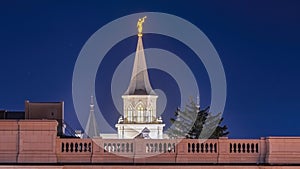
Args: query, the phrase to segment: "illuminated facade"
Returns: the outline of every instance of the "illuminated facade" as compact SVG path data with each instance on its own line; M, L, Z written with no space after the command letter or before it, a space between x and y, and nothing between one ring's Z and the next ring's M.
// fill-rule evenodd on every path
M121 117L116 125L118 132L118 138L123 139L130 139L134 138L140 134L144 129L148 129L150 131L149 136L153 139L163 139L163 128L165 125L160 117L157 117L156 110L156 102L158 97L153 90L150 84L148 74L145 56L142 39L141 26L143 20L140 20L137 25L139 29L137 46L130 84L129 85L127 90L122 97L123 99L123 116Z

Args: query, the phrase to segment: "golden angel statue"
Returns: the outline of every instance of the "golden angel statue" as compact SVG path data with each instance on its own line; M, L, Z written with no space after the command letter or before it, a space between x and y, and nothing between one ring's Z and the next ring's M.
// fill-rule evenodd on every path
M142 24L146 21L144 20L148 17L147 16L143 16L145 17L139 19L137 23L138 32L138 36L142 36L142 31L143 27Z

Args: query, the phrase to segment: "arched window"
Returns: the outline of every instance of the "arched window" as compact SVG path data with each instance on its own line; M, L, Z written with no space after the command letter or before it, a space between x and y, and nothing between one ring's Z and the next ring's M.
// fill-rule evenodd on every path
M147 112L147 119L146 117L147 121L147 122L151 122L152 121L153 113L153 108L150 106Z
M137 110L136 108L137 112L137 117L138 115L137 119L137 122L142 122L143 120L144 112L144 108L142 104L143 103L141 103L137 105Z
M127 116L128 122L132 122L133 120L133 110L131 105L129 105L127 109Z

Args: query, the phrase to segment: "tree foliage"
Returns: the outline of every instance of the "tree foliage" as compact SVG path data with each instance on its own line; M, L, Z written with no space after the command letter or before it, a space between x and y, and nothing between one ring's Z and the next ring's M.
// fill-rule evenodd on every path
M191 99L190 103L185 106L184 112L178 108L175 112L175 118L170 118L172 125L166 132L170 138L178 138L201 139L206 139L204 138L216 139L223 136L226 136L230 133L226 130L228 129L226 125L221 125L223 118L221 117L221 113L214 115L209 112L209 107L201 110L199 106Z

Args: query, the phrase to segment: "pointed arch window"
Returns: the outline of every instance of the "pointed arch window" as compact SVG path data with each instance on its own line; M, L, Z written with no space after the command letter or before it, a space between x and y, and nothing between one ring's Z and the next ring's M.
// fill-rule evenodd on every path
M127 109L127 116L128 122L132 122L133 120L133 109L131 105L129 105Z
M143 122L144 110L144 108L142 104L138 104L137 109L137 122Z
M151 122L152 121L153 113L153 108L150 106L147 112L146 116L146 120L147 122Z

